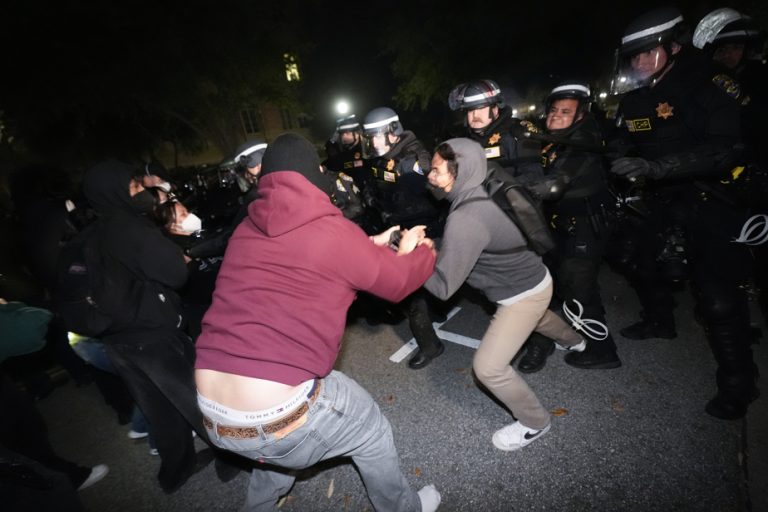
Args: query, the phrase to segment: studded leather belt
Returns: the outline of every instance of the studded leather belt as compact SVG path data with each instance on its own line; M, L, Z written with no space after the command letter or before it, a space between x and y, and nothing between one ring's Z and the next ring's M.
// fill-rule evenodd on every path
M294 424L303 418L309 409L309 405L313 403L319 395L321 384L321 380L318 379L309 398L295 409L286 415L271 422L267 423L261 424L261 430L266 434L273 434L285 430L287 435L287 429ZM249 439L259 437L261 434L258 427L247 427L229 426L218 424L216 426L216 432L219 436L237 439ZM215 424L207 416L203 415L203 422L206 428L213 430Z

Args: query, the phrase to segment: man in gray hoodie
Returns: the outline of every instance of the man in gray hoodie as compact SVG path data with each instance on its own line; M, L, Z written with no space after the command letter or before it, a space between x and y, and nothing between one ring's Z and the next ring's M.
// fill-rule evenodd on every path
M524 381L509 364L530 334L535 330L554 340L561 350L580 352L586 348L586 342L559 317L547 309L553 292L552 278L539 256L528 248L525 238L511 219L490 199L483 186L487 165L482 146L469 139L450 139L437 147L428 177L431 185L445 193L451 204L434 272L424 285L427 290L444 301L452 296L464 282L481 291L499 306L474 357L473 368L480 382L509 409L517 420L494 433L492 440L497 448L508 451L520 449L546 433L550 427L550 415Z

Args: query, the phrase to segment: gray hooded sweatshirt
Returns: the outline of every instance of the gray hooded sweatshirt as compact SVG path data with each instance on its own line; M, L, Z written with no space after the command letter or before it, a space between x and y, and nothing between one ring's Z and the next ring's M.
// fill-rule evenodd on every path
M483 148L477 143L465 137L446 141L457 155L458 167L455 184L447 196L451 204L434 272L423 286L436 297L445 300L452 296L464 282L484 293L489 300L496 302L509 298L535 287L545 278L547 271L540 258L533 250L519 250L526 245L525 239L515 224L488 196L482 184L487 172L487 163ZM461 204L473 198L485 198L465 204Z

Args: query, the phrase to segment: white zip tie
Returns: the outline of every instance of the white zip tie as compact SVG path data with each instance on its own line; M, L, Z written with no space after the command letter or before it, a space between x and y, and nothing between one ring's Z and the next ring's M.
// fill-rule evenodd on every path
M608 337L609 331L607 325L593 319L582 319L581 317L584 311L582 304L577 299L571 299L578 307L578 313L576 314L570 310L564 301L562 308L566 318L570 321L573 328L584 333L585 335L594 340L599 341L604 340ZM592 325L596 325L602 327L602 331L589 326Z
M741 230L740 236L731 242L743 243L747 245L760 245L768 241L768 215L764 214L755 214L746 221ZM755 235L754 232L762 226L762 230L759 234Z

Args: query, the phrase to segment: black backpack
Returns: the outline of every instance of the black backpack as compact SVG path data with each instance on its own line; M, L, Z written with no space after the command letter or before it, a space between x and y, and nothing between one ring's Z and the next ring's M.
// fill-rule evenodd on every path
M526 240L528 248L540 255L544 255L555 247L555 242L543 213L538 202L527 188L504 170L489 163L487 175L483 182L483 186L487 192L489 197L516 225ZM478 201L486 198L472 198L460 204Z
M63 246L59 256L57 271L57 286L53 293L54 308L61 317L68 331L85 336L97 338L120 330L130 325L136 317L136 306L142 298L143 282L138 280L116 262L104 257L104 252L100 249L99 225L98 221L84 229Z

